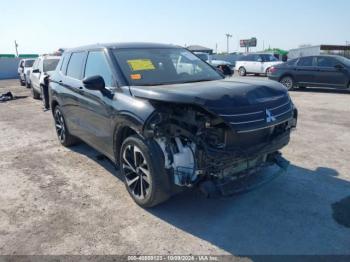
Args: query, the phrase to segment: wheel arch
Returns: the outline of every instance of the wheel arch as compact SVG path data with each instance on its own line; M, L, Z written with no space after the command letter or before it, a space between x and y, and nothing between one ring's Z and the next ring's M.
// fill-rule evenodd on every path
M293 75L289 73L284 73L286 74L281 75L278 80L279 81L280 81L285 77L291 77L293 79L294 83L295 84L296 84L295 79Z
M49 106L51 106L52 114L54 114L54 111L57 105L58 106L59 105L58 101L54 99L54 100L51 101L51 105Z
M119 164L119 160L120 150L122 144L125 139L130 136L135 135L142 137L142 129L144 125L144 123L130 116L126 115L125 115L120 118L120 115L119 118L120 120L116 124L114 129L113 138L113 149L115 161L116 164Z

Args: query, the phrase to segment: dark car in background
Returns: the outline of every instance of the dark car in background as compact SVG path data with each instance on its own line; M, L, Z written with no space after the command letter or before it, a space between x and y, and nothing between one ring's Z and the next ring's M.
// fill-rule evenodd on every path
M268 78L272 80L278 81L284 85L289 89L293 89L295 87L303 88L308 87L317 87L340 88L350 88L350 60L342 56L328 55L321 55L319 56L308 56L288 61L288 62L270 68L268 74Z
M249 178L261 169L276 165L285 168L286 164L278 151L289 143L290 134L297 121L297 111L285 87L279 83L251 80L227 80L211 66L184 48L170 45L143 43L97 45L66 50L50 80L50 89L51 107L60 144L68 147L81 140L90 145L118 165L130 196L142 207L152 207L164 201L181 188L200 187L204 193L208 194L216 190L225 195L243 187L239 181Z

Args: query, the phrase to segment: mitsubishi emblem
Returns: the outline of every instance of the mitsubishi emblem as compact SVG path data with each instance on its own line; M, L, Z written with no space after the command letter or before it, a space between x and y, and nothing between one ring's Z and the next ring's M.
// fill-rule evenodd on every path
M270 110L266 109L266 122L269 123L276 121L275 115L274 117Z

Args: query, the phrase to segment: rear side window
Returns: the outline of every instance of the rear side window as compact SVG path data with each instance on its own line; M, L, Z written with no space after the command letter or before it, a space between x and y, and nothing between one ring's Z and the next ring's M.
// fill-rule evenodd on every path
M294 59L287 61L285 64L289 66L295 66L297 59Z
M36 59L34 63L32 68L34 69L32 70L35 70L39 68L39 65L38 67L40 59L38 59L40 58Z
M264 54L262 55L261 56L261 57L264 63L265 62L274 62L279 60L273 55L265 54Z
M250 55L246 56L245 62L246 61L254 61L254 56L253 55Z
M113 80L111 71L107 61L103 52L104 51L91 51L93 52L89 52L89 53L86 64L84 77L87 77L99 75L100 76L104 79L106 86L110 86L109 87L113 86Z
M66 74L68 63L69 59L71 54L66 53L66 54L63 55L61 59L62 60L61 64L61 68L60 69L61 73Z
M257 61L262 61L262 59L260 55L253 55L253 60L251 61L259 62Z
M251 61L251 55L246 55L241 57L239 57L241 58L237 60L239 61Z
M44 72L53 71L55 70L59 61L59 59L45 59L43 63L43 70Z
M35 60L26 60L25 63L25 67L32 67Z
M327 57L318 57L317 59L317 63L319 67L333 67L337 64L335 59Z
M79 52L75 53L72 53L71 57L69 61L66 75L76 79L81 79L81 75L85 54L84 52Z
M313 66L313 57L303 57L305 58L300 58L298 64L298 66Z

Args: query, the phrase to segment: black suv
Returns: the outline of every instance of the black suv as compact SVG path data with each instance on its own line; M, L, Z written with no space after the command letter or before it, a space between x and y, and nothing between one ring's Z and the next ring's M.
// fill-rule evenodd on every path
M288 94L287 89L278 83L248 80L229 81L209 65L187 50L178 46L146 43L125 43L119 44L96 45L67 50L62 57L56 71L50 78L50 101L59 140L64 146L70 146L80 140L84 141L106 156L119 166L128 191L136 203L144 207L151 207L164 201L181 188L198 186L208 195L214 193L231 194L243 189L237 181L249 180L260 168L276 164L284 166L283 159L277 151L288 144L292 128L296 126L297 112Z
M269 79L281 82L284 85L289 89L297 87L301 88L310 87L346 88L350 89L350 60L342 56L330 55L322 55L320 56L309 56L291 60L287 62L270 68L268 74Z

